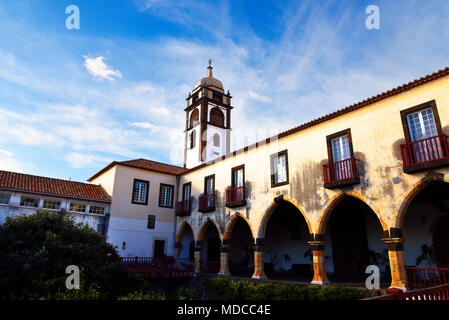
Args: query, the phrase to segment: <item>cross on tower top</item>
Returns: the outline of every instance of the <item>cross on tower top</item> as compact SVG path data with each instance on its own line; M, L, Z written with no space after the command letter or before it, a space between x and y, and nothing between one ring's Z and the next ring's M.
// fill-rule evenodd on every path
M212 60L213 59L209 59L209 61L208 59L209 65L207 69L208 69L208 77L211 78L213 77L212 72L213 67L211 66Z

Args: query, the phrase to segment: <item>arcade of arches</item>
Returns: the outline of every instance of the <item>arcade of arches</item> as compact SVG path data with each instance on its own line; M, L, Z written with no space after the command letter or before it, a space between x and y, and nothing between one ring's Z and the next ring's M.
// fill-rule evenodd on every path
M311 233L309 224L302 212L290 202L279 197L265 214L259 230L254 230L247 220L238 214L233 215L227 225L222 238L215 222L210 220L202 224L195 243L192 229L187 224L183 225L177 236L177 253L179 257L195 259L195 270L223 275L246 276L256 278L263 278L310 281L314 284L322 284L343 282L364 284L366 277L366 267L373 264L380 267L382 285L403 288L407 287L406 266L431 267L449 267L449 183L442 181L431 181L419 185L405 200L398 215L396 226L388 229L379 219L378 215L368 204L356 197L344 194L329 205L321 218L317 233Z

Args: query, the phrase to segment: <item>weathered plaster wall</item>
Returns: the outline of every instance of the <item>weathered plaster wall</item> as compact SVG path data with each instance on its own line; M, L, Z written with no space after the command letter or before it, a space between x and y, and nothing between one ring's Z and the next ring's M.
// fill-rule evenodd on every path
M323 215L327 209L340 194L345 193L355 196L368 204L378 216L385 230L396 226L398 214L407 194L424 178L428 171L410 174L403 173L402 162L399 145L405 142L400 111L432 100L436 102L442 126L449 135L449 77L445 77L391 97L280 139L188 173L183 175L180 180L180 186L187 182L192 182L192 215L178 219L178 224L188 220L196 232L207 218L215 220L223 234L225 225L233 214L239 212L249 220L254 234L258 234L263 218L275 197L281 195L289 197L297 206L310 222L313 233L318 233L321 223L327 219ZM354 151L361 180L359 185L331 190L323 188L322 165L328 162L326 136L349 128L351 131ZM230 209L225 207L225 189L231 185L231 168L245 163L245 176L248 193L248 203L245 207ZM290 184L272 189L270 183L270 154L288 149L289 176ZM217 211L204 214L197 211L198 196L204 191L204 177L215 173L215 186L217 197ZM444 179L449 182L449 169L445 167L430 171L445 174Z

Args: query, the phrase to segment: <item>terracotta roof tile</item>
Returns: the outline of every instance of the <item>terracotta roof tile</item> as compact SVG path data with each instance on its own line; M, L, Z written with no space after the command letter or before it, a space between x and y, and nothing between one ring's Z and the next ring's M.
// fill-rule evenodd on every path
M105 172L116 165L120 165L142 169L151 171L173 175L177 175L182 173L186 171L187 169L180 167L154 161L140 158L142 159L129 160L125 161L114 161L91 177L86 181L91 181Z
M91 184L65 180L44 177L6 171L0 171L0 189L7 190L11 190L35 193L51 195L89 200L104 201L110 202L110 199L100 185Z

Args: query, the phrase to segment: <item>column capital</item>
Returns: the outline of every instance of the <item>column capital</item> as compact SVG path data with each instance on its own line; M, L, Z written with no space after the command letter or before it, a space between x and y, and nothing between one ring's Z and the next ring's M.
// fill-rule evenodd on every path
M395 238L386 237L388 238L382 238L382 239L385 243L388 250L389 251L404 251L404 244L405 238L401 237Z
M321 241L308 241L308 243L311 247L312 251L323 251L327 243L328 242L323 240Z

